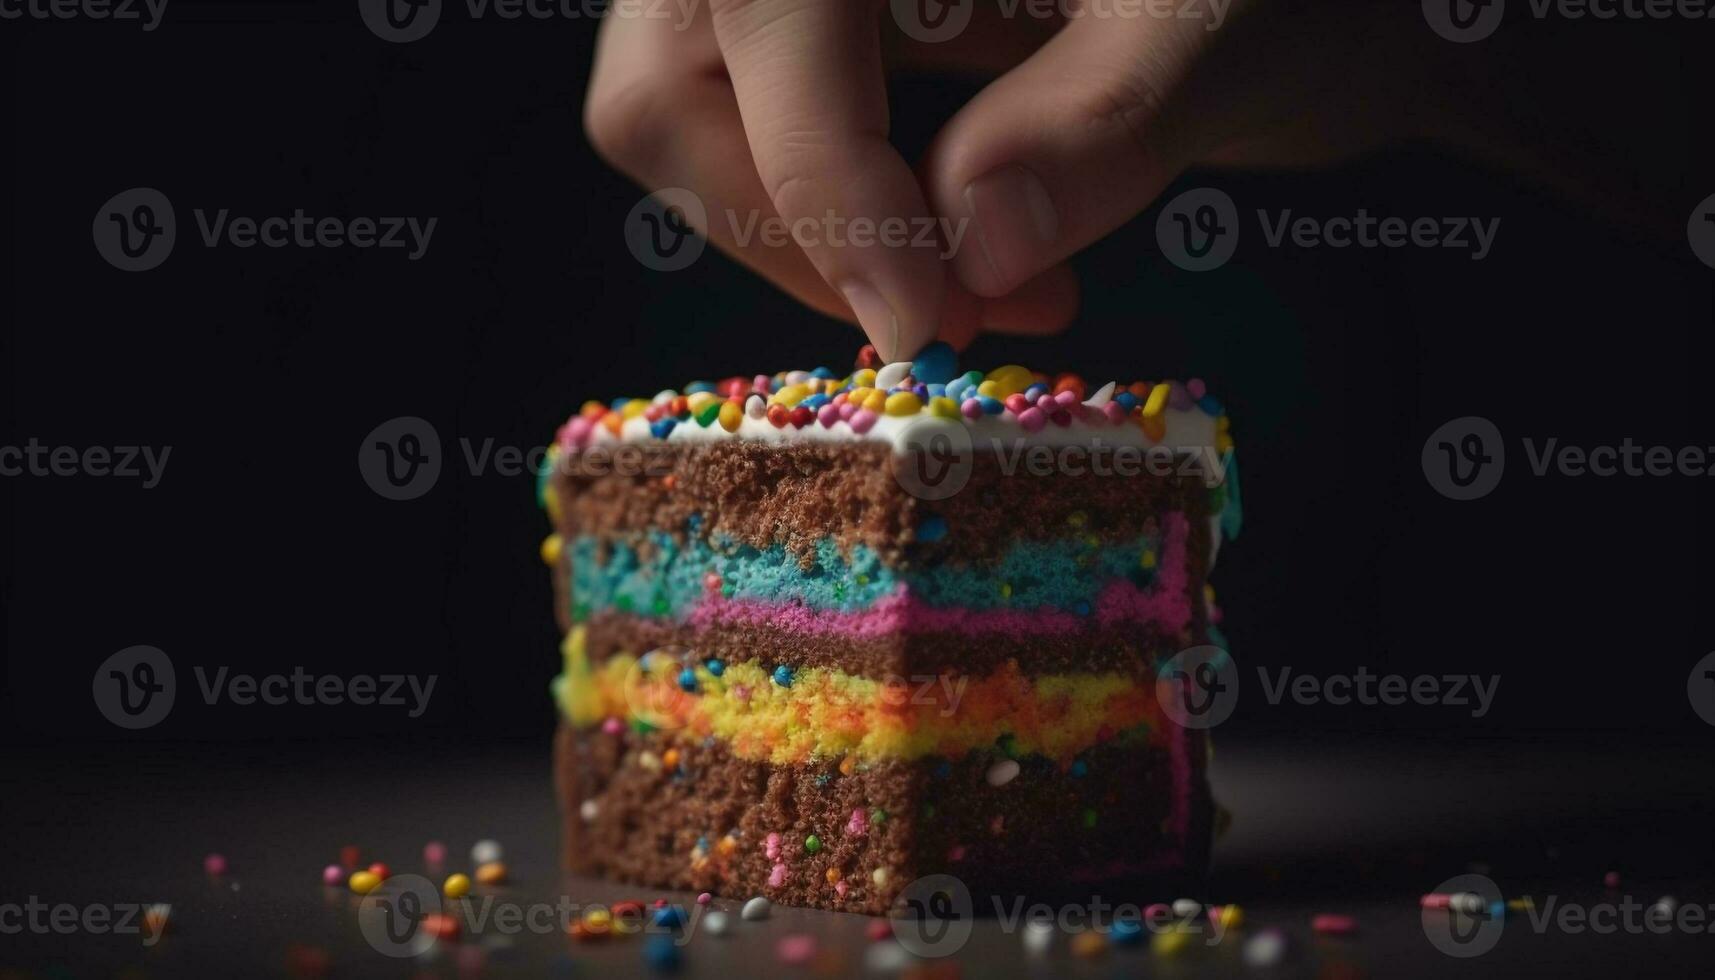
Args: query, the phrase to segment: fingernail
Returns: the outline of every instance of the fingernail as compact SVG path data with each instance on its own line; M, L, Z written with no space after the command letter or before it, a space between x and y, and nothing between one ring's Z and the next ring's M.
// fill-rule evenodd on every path
M975 239L998 286L1011 286L1023 281L1047 264L1046 253L1057 239L1058 217L1044 185L1036 175L1021 165L1013 164L1002 167L972 181L964 190L964 200L971 214Z
M877 353L884 362L891 362L897 357L899 346L899 325L897 315L880 293L867 283L855 280L850 280L841 285L840 289L862 328L876 348Z

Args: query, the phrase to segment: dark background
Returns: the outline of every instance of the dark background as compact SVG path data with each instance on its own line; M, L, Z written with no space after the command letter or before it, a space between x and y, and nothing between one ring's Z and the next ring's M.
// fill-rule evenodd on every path
M457 441L535 448L586 398L644 394L687 380L849 362L862 339L854 328L816 317L713 251L682 273L650 272L625 249L621 222L642 191L595 159L578 121L594 31L588 21L470 21L455 3L429 38L406 46L378 41L350 5L173 3L159 29L83 22L0 22L6 53L6 370L12 444L172 446L162 484L84 477L0 478L6 540L0 575L6 625L0 726L31 794L99 793L120 758L193 771L206 760L435 759L480 742L541 764L543 804L558 646L531 478L471 472ZM1709 479L1533 476L1521 440L1715 446L1705 410L1715 275L1692 256L1682 229L1595 216L1626 208L1624 188L1600 201L1559 196L1540 181L1429 147L1404 147L1316 174L1190 174L1168 193L1207 183L1228 190L1244 213L1500 217L1496 249L1481 263L1455 251L1267 248L1253 232L1224 269L1184 274L1157 254L1153 209L1078 259L1085 307L1072 331L1052 340L981 339L964 360L974 367L1013 362L1100 378L1202 377L1228 403L1239 448L1247 525L1214 572L1237 662L1319 673L1499 674L1499 698L1485 719L1461 709L1269 706L1253 685L1221 735L1237 740L1287 738L1307 756L1393 732L1504 756L1512 744L1547 745L1562 805L1598 804L1629 756L1706 756L1711 732L1686 702L1687 671L1708 651ZM192 664L250 672L437 673L440 683L423 719L385 708L204 706L195 695ZM428 254L412 263L398 251L202 248L192 209L243 214L438 216ZM1630 48L1625 25L1599 36L1611 103L1591 107L1590 132L1630 104L1694 133L1707 125L1707 95L1680 62ZM107 724L89 697L95 665L135 643L163 648L179 667L179 705L158 728L130 734ZM179 244L161 268L131 275L109 267L91 245L91 217L111 195L138 185L161 189L178 209ZM1507 438L1507 475L1492 496L1462 504L1437 495L1419 468L1424 439L1444 421L1468 414L1490 418ZM438 485L415 501L384 501L359 478L359 441L380 422L411 414L433 422L447 454ZM901 79L895 87L897 141L913 153L976 85L943 79ZM1690 167L1651 193L1685 215L1715 188L1715 170ZM56 819L9 798L7 850L52 841ZM1706 810L1689 797L1620 827L1640 840ZM1601 767L1576 764L1592 743L1608 748Z

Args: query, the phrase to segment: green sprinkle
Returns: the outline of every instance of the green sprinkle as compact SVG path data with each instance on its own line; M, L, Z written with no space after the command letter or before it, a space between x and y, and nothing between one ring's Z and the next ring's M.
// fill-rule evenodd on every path
M821 850L822 844L819 836L813 834L806 837L804 844L806 852L810 854L815 854Z
M887 818L887 813L884 809L878 807L870 809L870 817L871 823L879 823L884 822Z
M634 603L630 597L625 595L620 595L615 600L614 604L617 609L622 612L629 613L633 610Z
M665 595L656 595L652 603L652 610L656 616L664 616L670 611L670 605Z
M1083 826L1087 829L1095 827L1097 820L1097 813L1095 809L1087 808L1083 811L1082 818Z

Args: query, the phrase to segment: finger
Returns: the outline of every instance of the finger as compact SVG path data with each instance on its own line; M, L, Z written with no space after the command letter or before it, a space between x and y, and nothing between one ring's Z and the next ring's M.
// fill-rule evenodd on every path
M1146 206L1175 175L1203 152L1215 129L1190 111L1185 78L1208 37L1201 26L1150 17L1122 18L1086 16L1074 20L1024 64L992 83L946 125L930 149L926 171L930 199L940 215L969 220L971 243L951 259L959 282L981 297L1001 297L1116 228Z
M711 0L715 34L732 81L750 150L769 202L789 227L814 229L829 217L855 232L859 220L896 233L881 239L872 232L861 245L854 234L838 243L823 233L800 237L798 243L822 277L841 294L884 360L908 359L935 336L941 318L948 272L937 238L918 235L930 220L928 205L910 168L888 141L888 112L878 36L878 5L868 0Z

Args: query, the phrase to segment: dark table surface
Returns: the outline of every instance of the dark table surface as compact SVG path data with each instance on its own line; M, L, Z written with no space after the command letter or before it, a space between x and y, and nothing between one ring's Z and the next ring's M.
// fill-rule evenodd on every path
M1219 844L1205 901L1239 903L1247 922L1217 943L1204 934L1169 956L1142 945L1075 956L1070 933L1058 932L1046 954L1028 954L1019 932L979 897L975 929L956 954L931 961L877 950L860 916L777 908L766 922L739 921L736 901L715 900L733 916L730 934L712 937L696 918L680 947L682 976L917 974L940 976L1686 976L1715 964L1715 936L1678 926L1662 934L1624 924L1608 934L1564 924L1557 909L1651 904L1663 894L1705 909L1711 899L1709 823L1715 761L1696 739L1579 736L1497 739L1351 736L1335 742L1255 735L1218 739L1214 782L1236 819ZM661 898L656 891L558 875L555 823L546 745L390 744L378 740L313 746L248 743L218 747L164 743L105 749L27 747L0 776L6 859L0 874L0 905L171 903L171 929L151 947L139 936L27 927L0 935L0 975L170 977L206 975L461 976L621 976L650 973L644 936L574 943L554 924L505 926L488 917L458 944L399 959L382 954L365 939L356 895L321 885L320 872L349 843L401 873L423 873L424 842L444 840L450 853L446 871L469 870L468 847L482 837L502 842L512 878L475 910ZM1447 956L1429 941L1417 897L1451 876L1476 870L1490 876L1509 897L1530 896L1550 917L1510 916L1493 950L1470 959ZM1281 966L1261 972L1243 964L1242 940L1272 926L1290 936L1292 950ZM784 965L776 947L783 936L815 936L818 953L805 965ZM1314 936L1310 917L1325 912L1355 916L1357 933L1340 938ZM217 878L202 870L208 852L226 855L231 869ZM1110 894L1106 903L1171 901L1176 895ZM1617 891L1601 884L1609 869L1624 875Z

